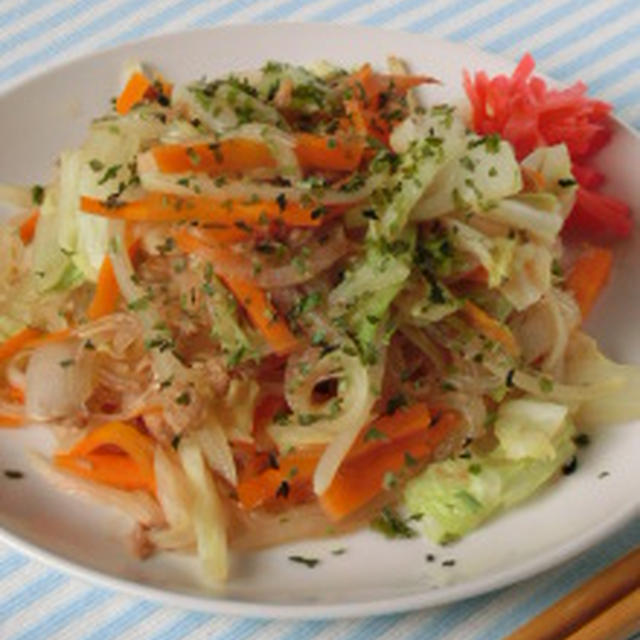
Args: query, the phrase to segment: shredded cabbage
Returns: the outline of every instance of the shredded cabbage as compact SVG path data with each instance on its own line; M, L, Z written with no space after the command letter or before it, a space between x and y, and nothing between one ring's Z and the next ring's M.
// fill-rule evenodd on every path
M468 458L459 458L433 463L422 473L407 484L404 494L407 509L418 518L427 536L439 543L446 543L467 534L497 512L524 500L550 479L571 456L575 449L572 439L574 432L573 424L567 417L566 407L532 399L505 401L498 413L499 428L495 430L500 444L488 454L475 452Z
M580 404L576 414L576 419L581 426L594 427L637 419L640 414L640 398L637 391L640 384L640 367L632 365L615 363L604 356L599 350L595 341L584 333L575 331L570 339L566 355L564 376L567 383L573 385L587 385L593 390Z

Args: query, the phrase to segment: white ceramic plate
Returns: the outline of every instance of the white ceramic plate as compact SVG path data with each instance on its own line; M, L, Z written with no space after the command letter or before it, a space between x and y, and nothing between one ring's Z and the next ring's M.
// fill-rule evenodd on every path
M15 482L0 475L0 524L3 539L40 559L91 580L176 605L219 613L274 617L331 617L379 614L451 602L513 583L564 561L608 535L637 513L640 467L637 463L640 423L608 427L594 436L592 445L580 453L580 469L525 504L494 520L456 545L440 549L423 540L389 541L367 530L345 538L305 542L234 558L229 583L218 589L206 589L199 583L195 560L181 555L162 555L141 563L128 555L119 539L124 523L109 509L89 506L49 488L29 467L23 451L28 447L49 452L52 442L45 428L0 431L0 468L25 470L26 478ZM461 98L461 68L511 71L513 64L469 47L399 32L325 25L267 25L224 28L161 36L101 53L64 65L19 86L0 97L1 180L26 183L46 180L59 150L81 143L89 119L105 110L116 91L123 63L132 58L154 62L170 79L183 80L262 65L267 58L306 63L323 57L346 65L369 61L383 67L387 53L407 58L414 70L433 74L444 80L444 88L429 88L433 100ZM592 316L591 328L613 358L640 363L640 241L639 233L619 247L613 281ZM599 159L610 178L610 188L640 211L640 194L636 174L640 161L640 142L633 132L618 123L612 143ZM314 571L287 560L292 553L322 559ZM441 560L455 558L454 567L441 567ZM438 556L435 563L424 562L428 551ZM339 546L348 549L343 556L330 553Z

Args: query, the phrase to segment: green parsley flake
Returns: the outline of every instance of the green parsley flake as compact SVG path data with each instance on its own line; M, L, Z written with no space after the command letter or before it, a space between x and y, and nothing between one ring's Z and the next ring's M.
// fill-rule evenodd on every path
M371 528L390 539L397 538L414 538L419 534L411 527L390 507L384 507L379 514L371 523Z
M366 442L378 440L389 440L387 434L386 434L375 427L370 427L365 434L363 439L365 443Z
M45 192L44 187L38 184L34 184L31 189L31 196L33 204L37 205L41 205L44 199Z
M301 564L311 569L315 568L319 563L320 565L320 560L316 558L309 558L298 555L292 555L287 558L292 562Z

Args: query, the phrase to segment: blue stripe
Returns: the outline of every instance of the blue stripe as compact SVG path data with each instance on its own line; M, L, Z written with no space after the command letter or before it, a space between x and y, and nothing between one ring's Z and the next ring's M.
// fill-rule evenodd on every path
M566 568L547 573L542 584L531 597L527 599L501 616L492 626L487 628L478 636L477 640L491 640L499 637L503 637L548 606L559 599L578 584L613 562L635 546L640 538L640 517L612 538L605 540L589 553L581 556Z
M238 621L233 625L216 640L242 640L253 637L254 632L261 628L261 632L264 633L265 629L269 626L269 622L267 621L255 619L244 619Z
M52 571L47 571L44 575L29 583L21 589L7 597L4 601L0 602L0 620L4 620L28 607L34 602L42 598L68 581L67 577L60 573Z
M251 0L233 0L224 4L220 4L213 10L201 16L194 21L190 23L189 27L195 27L212 26L226 19L238 11L252 4Z
M630 75L640 69L640 56L636 56L619 64L615 68L610 69L594 79L590 80L589 85L589 91L594 94L599 93L621 80L624 80L627 75Z
M181 616L178 620L173 622L153 636L151 640L179 640L212 619L212 616L199 612L190 612Z
M22 30L0 40L0 55L5 54L24 42L38 37L42 37L49 31L96 8L86 3L70 3L58 12L46 17Z
M616 51L634 41L640 39L640 24L636 24L631 28L617 35L602 42L598 45L586 51L564 64L551 69L549 73L559 78L564 78L572 76L595 63L600 59Z
M43 6L48 5L48 0L24 0L17 6L11 8L3 13L0 13L0 28L3 28L11 23L27 16Z
M400 15L417 7L426 5L424 0L406 0L402 2L390 3L392 5L376 12L362 20L361 24L373 26L382 26L387 22Z
M501 595L502 591L498 591L464 601L454 606L437 609L435 614L428 620L427 624L416 629L406 640L423 640L426 636L430 640L440 640L446 638L456 637L450 634L451 629L466 621L478 612L484 609L495 599Z
M279 640L311 640L327 628L330 624L335 624L331 621L325 620L316 620L302 623L292 626L292 629L287 634L282 636Z
M118 614L85 638L85 640L109 640L123 636L124 632L137 624L142 620L156 611L161 608L160 606L144 600L134 600L134 604L122 612Z
M93 588L88 590L82 595L54 611L53 613L47 614L43 620L29 627L13 640L47 640L59 631L80 618L87 613L102 604L114 596L110 592L100 589Z
M153 2L153 0L130 0L122 5L116 7L70 34L48 43L36 51L0 69L0 82L5 81L38 65L47 62L53 56L67 51L75 45L111 26L122 22L132 13Z
M181 15L199 5L203 4L206 0L181 0L181 2L172 3L166 8L155 13L150 17L145 18L143 21L135 26L123 31L109 43L112 45L148 35L158 31L173 19Z
M636 85L626 92L620 95L614 100L614 104L616 108L620 110L627 108L631 106L637 106L640 101L640 86Z
M352 0L351 2L347 3L340 1L333 5L325 8L320 12L312 16L311 20L328 22L336 20L340 18L344 15L354 10L363 5L368 4L370 0Z
M255 21L274 21L280 19L288 18L290 14L297 10L314 3L318 0L289 0L288 2L284 2L273 7L254 18Z
M535 17L519 27L509 31L490 42L484 48L496 52L501 52L509 48L520 44L520 41L532 35L537 34L542 30L551 26L558 20L575 11L580 9L589 4L593 4L593 0L569 0L569 1L555 6L550 10L540 14L535 15Z
M569 43L578 42L584 39L590 40L593 39L593 34L604 24L613 22L619 18L623 17L631 10L637 7L637 0L627 0L611 6L606 10L601 12L567 31L562 32L552 39L536 49L532 49L532 54L538 61L548 57L567 47Z
M483 32L501 22L507 20L519 10L524 10L530 6L539 4L539 0L512 0L512 1L499 7L498 9L450 33L447 37L453 40L466 40Z
M25 566L29 562L27 556L22 556L16 553L10 553L7 557L2 559L0 563L0 580L4 579L16 571Z
M400 613L393 615L383 616L364 619L346 638L346 640L372 640L381 636L398 623L401 617Z
M429 16L425 16L418 20L407 25L407 28L412 31L434 31L433 27L467 10L474 8L477 4L476 0L458 0L449 4Z

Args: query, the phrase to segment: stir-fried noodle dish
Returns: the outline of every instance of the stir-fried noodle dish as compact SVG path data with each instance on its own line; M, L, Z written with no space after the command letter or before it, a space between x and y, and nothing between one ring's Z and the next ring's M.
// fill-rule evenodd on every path
M30 452L32 467L61 489L119 509L135 523L130 540L137 555L178 550L197 553L208 580L227 578L229 549L248 550L370 526L389 537L425 534L437 543L453 542L575 467L575 448L589 440L585 429L638 417L638 369L607 360L580 326L607 281L614 257L613 242L632 233L631 213L625 202L599 192L604 177L591 161L611 137L610 106L587 97L583 84L556 91L534 75L531 56L525 56L511 76L464 73L459 104L430 103L421 85L438 84L437 75L411 75L403 62L391 57L387 71L364 64L345 70L323 61L307 67L269 61L260 69L174 85L151 68L132 64L119 95L89 127L82 147L61 152L46 186L0 185L0 200L15 212L0 228L0 426L21 428L37 423L49 424L57 442L53 456Z

